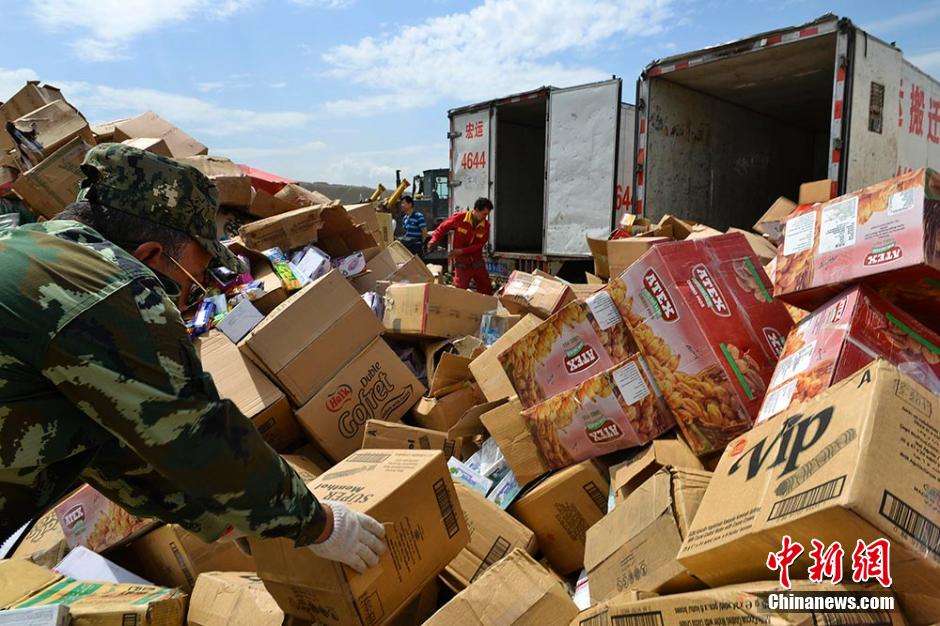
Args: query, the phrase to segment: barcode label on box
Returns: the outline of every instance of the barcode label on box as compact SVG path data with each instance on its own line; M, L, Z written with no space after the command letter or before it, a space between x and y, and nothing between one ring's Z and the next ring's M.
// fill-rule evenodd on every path
M890 614L885 611L872 611L866 612L828 613L827 612L813 613L814 622L816 626L888 626L892 623Z
M373 463L378 464L387 460L391 455L386 453L380 453L360 452L352 455L346 460L361 463Z
M662 612L657 611L655 612L639 613L627 615L612 616L610 619L611 626L663 626Z
M832 204L821 211L820 230L820 238L818 253L822 254L853 246L856 242L858 197L854 196Z
M913 540L928 551L935 560L940 560L940 528L935 524L890 492L885 490L880 509L880 514L888 520L905 535Z
M816 215L815 211L810 211L801 215L789 219L786 223L784 239L784 256L792 255L812 249L815 237L815 223Z
M508 552L511 546L510 542L503 537L499 536L494 542L487 554L470 580L472 584L478 577L490 567L505 556Z
M583 485L583 488L588 495L601 512L602 514L606 514L607 510L607 496L605 496L594 482L589 482Z
M459 530L459 524L451 499L450 494L443 479L438 479L433 486L434 493L440 510L441 518L449 539L454 537Z
M784 517L815 506L832 499L839 497L842 493L846 477L843 475L813 488L776 502L771 509L768 521Z
M446 439L443 448L445 459L449 459L453 456L455 447L455 441L450 439Z
M630 361L612 372L612 377L624 401L628 405L633 405L645 398L650 394L649 388L646 384L635 362Z
M583 619L579 622L579 626L608 626L608 619L606 609L603 613L596 615Z
M622 319L619 312L610 295L604 291L599 291L585 300L591 313L597 322L601 330L606 330L621 323Z

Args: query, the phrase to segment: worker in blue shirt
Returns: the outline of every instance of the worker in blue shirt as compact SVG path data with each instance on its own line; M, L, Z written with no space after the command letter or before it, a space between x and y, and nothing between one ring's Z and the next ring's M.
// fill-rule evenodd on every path
M409 195L406 195L401 198L400 205L402 212L401 222L404 234L398 239L407 249L417 256L422 257L423 253L424 243L427 237L427 225L425 217L421 212L415 210L413 198Z

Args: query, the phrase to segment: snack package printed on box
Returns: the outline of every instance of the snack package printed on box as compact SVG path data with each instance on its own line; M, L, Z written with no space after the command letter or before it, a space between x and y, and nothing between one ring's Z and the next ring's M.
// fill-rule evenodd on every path
M880 356L898 366L902 371L936 393L940 393L940 338L909 315L880 297L867 287L854 286L815 311L790 332L771 381L758 418L759 423L816 395L830 386L852 374Z
M382 330L381 324L358 294L338 271L334 270L308 285L275 308L238 346L243 352L278 382L295 406L301 406L310 399L353 357L361 352Z
M361 447L366 422L371 418L397 422L420 399L425 389L408 368L380 337L376 339L350 361L306 403L297 410L297 418L312 440L334 461L340 461Z
M510 513L534 531L541 551L551 564L553 570L564 575L577 571L583 567L586 530L605 516L609 488L605 470L595 460L588 460L558 471L529 486L509 509Z
M732 626L750 623L772 624L776 626L805 626L809 624L840 624L847 621L853 624L878 624L882 626L908 626L899 607L889 611L861 611L849 613L818 611L789 611L769 608L767 594L791 592L775 582L762 581L672 595L654 596L641 599L619 599L607 603L600 611L604 614L604 621L597 621L595 609L584 612L571 622L569 626L586 626L648 624L651 618L657 626L686 626L691 623L690 616L695 616L694 622L704 624L725 624ZM808 594L830 595L836 592L865 592L864 595L892 595L888 590L875 590L868 586L849 584L815 583L804 580L793 580L792 587L793 595Z
M812 539L827 545L840 541L848 558L861 541L867 545L883 537L890 542L890 576L910 618L916 623L928 623L940 616L940 555L937 550L940 510L937 506L937 475L936 450L940 449L940 398L881 358L811 400L758 425L728 445L719 462L679 554L679 561L694 575L711 586L777 577L779 573L767 567L767 554L781 550L781 537L788 535L806 550L790 567L791 577L807 570Z
M466 517L470 539L467 545L447 567L441 575L442 580L454 591L459 591L475 581L486 571L515 548L519 548L531 554L535 554L537 546L534 533L520 522L472 489L461 483L455 483L455 489L462 509Z
M635 353L619 364L586 380L578 385L524 411L523 414L544 457L552 468L562 468L582 460L600 456L611 452L645 444L676 425L673 417L663 401L661 392L650 374L642 356Z
M637 350L630 333L609 293L601 290L584 301L571 302L544 322L524 335L500 354L498 359L523 405L528 408L557 394L570 389L598 373L611 368Z
M135 517L113 502L89 485L85 485L55 505L55 512L70 547L82 545L96 552L101 552L126 542L156 526L159 522L154 519Z
M422 284L409 284L395 283L386 288L385 299L384 325L387 331L397 334L429 338L455 338L474 334L478 331L483 314L496 308L498 300L494 297L454 287L428 283Z
M321 559L304 547L296 548L289 539L251 540L252 553L265 586L287 614L329 625L359 624L364 626L384 623L397 613L446 567L469 541L466 522L441 452L417 450L367 450L356 452L310 483L308 487L319 499L344 501L351 508L372 516L385 526L388 549L381 555L379 563L361 575L340 564Z
M455 440L449 438L445 432L422 428L400 423L375 419L370 419L366 422L363 434L362 449L410 449L441 450L447 459L460 453Z
M673 468L661 469L640 486L617 507L589 529L586 534L585 567L588 573L591 602L606 600L627 589L672 593L703 588L705 584L689 575L676 558L690 524L698 508L710 478L710 472Z
M873 287L887 299L940 333L940 174L932 170L919 169L811 207L802 207L786 219L784 241L778 253L775 295L790 304L805 309L814 309L842 290L847 283L861 281Z
M738 232L696 240L666 243L654 247L606 288L629 324L634 337L685 439L696 454L703 455L720 449L729 441L752 426L792 321L783 304L770 295L769 282L746 240Z
M564 584L557 576L547 570L523 550L517 548L483 574L440 609L425 622L424 626L545 626L551 624L565 624L577 615L578 609L568 594Z
M231 400L242 413L252 421L264 439L276 450L283 451L303 440L303 434L287 398L276 385L225 336L215 330L195 340L195 347L205 371L211 375L221 398Z
M474 378L479 385L481 390L488 400L493 401L515 395L515 389L498 361L499 354L517 340L543 322L538 317L532 314L527 314L497 338L493 339L484 352L475 357L468 366Z
M500 301L511 314L533 313L544 319L550 316L562 307L575 299L573 292L565 283L524 272L517 270L512 272L503 288Z
M267 591L261 579L251 572L208 572L200 574L196 581L190 598L187 619L188 626L280 626L284 624L285 614Z

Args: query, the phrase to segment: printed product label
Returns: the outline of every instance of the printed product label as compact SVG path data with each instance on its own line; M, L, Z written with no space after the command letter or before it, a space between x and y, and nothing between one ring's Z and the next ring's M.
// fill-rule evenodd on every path
M811 211L790 219L786 223L783 255L788 256L812 249L814 243L815 233L815 225L816 215L815 211Z
M784 385L769 392L766 396L757 421L762 421L767 419L786 409L789 406L796 388L797 380L791 380Z
M635 362L629 362L612 372L612 377L626 403L632 405L638 402L649 395L650 391L643 378Z
M822 254L853 246L856 242L857 226L858 196L854 196L842 201L831 205L822 210L820 229L820 240L818 252Z
M921 187L907 189L894 193L889 199L886 211L887 215L892 216L905 212L913 208L921 198L923 191Z
M811 362L811 358L816 345L815 341L809 343L784 359L781 359L778 363L771 381L771 387L775 386L793 377L806 370L809 366Z
M592 314L596 320L601 330L606 330L621 323L622 319L618 310L610 294L604 291L600 291L587 298L586 302Z

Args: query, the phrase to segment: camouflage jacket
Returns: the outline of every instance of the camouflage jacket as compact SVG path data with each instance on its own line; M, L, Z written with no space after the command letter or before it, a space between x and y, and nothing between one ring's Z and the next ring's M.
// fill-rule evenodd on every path
M130 512L180 524L210 541L230 527L252 535L293 538L298 545L309 544L323 531L324 512L297 474L266 444L250 421L228 400L221 400L210 376L203 371L175 305L166 296L158 278L147 267L90 228L76 222L51 221L0 231L0 532L11 531L59 499L80 480L87 481Z

